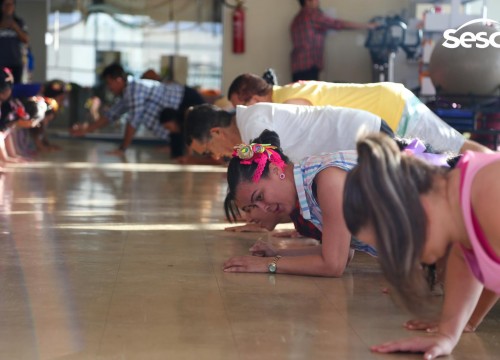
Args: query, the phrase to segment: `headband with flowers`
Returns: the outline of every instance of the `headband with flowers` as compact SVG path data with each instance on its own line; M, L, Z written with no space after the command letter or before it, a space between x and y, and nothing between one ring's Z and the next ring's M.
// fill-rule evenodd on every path
M265 168L266 163L268 160L278 166L283 172L285 164L280 155L275 150L277 147L270 144L259 144L253 143L249 145L245 144L240 144L234 147L234 150L232 156L241 159L239 164L250 165L254 162L258 164L253 177L253 182L258 182L260 179Z

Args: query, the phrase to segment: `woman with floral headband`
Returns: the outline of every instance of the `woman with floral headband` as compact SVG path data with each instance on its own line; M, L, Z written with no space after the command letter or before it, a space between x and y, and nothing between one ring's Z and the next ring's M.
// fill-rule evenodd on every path
M231 218L234 213L233 204L237 204L238 208L250 214L255 207L273 215L293 213L298 201L303 216L323 232L321 246L296 249L287 249L277 254L270 248L254 248L255 252L263 252L265 256L239 256L227 260L224 265L224 272L272 272L292 274L338 277L342 275L352 253L352 249L364 251L372 255L376 254L373 248L352 238L346 227L342 213L342 193L345 176L356 164L356 151L348 151L308 157L294 166L281 151L278 135L271 131L266 130L250 145L238 145L229 164L227 175L229 188L225 203L226 214Z
M240 209L246 213L249 219L256 221L263 213L267 213L267 219L276 218L276 224L281 215L292 217L298 206L305 223L313 223L319 233L322 242L321 246L302 249L289 249L277 251L265 243L259 241L250 249L254 255L265 255L265 257L243 256L232 258L223 265L226 272L265 272L273 269L281 273L337 277L342 275L348 261L356 250L366 252L373 256L377 255L374 248L352 237L346 227L342 213L342 192L346 175L356 164L357 153L352 150L306 157L296 164L292 164L279 148L280 140L276 133L266 130L249 145L238 145L229 164L227 176L229 188L225 203L226 214L229 220L236 220L236 214ZM399 148L441 166L447 166L456 162L457 157L435 154L419 140L396 139ZM299 231L304 224L297 224Z

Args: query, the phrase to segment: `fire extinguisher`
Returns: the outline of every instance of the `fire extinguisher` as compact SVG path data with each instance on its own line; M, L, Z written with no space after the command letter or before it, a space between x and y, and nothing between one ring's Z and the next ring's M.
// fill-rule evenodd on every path
M245 14L243 6L243 1L239 1L233 13L232 22L233 20L233 53L237 54L244 53L245 49Z

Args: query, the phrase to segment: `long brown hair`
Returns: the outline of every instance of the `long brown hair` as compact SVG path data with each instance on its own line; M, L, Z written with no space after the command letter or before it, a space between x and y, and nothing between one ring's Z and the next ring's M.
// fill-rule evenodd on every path
M434 177L448 170L428 164L414 157L402 155L396 144L386 135L377 134L368 136L357 143L358 159L358 166L347 175L344 191L343 207L345 220L349 230L355 237L365 226L372 226L375 234L376 246L382 269L386 278L394 288L398 296L407 309L420 315L429 311L429 307L422 307L423 304L429 304L430 296L430 289L424 275L424 271L420 261L426 238L427 218L419 196L432 190Z

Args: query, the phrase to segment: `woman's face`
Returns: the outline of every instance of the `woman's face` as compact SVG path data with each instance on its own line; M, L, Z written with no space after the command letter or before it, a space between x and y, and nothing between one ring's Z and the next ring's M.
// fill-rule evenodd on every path
M248 214L252 209L256 207L273 217L283 217L289 215L294 210L297 199L297 195L293 178L290 175L280 180L280 174L284 174L282 170L272 164L267 178L262 178L256 183L252 181L245 181L240 183L236 190L235 198L237 206Z
M4 0L2 4L2 12L4 15L5 16L13 16L13 15L15 11L15 1L13 0Z

